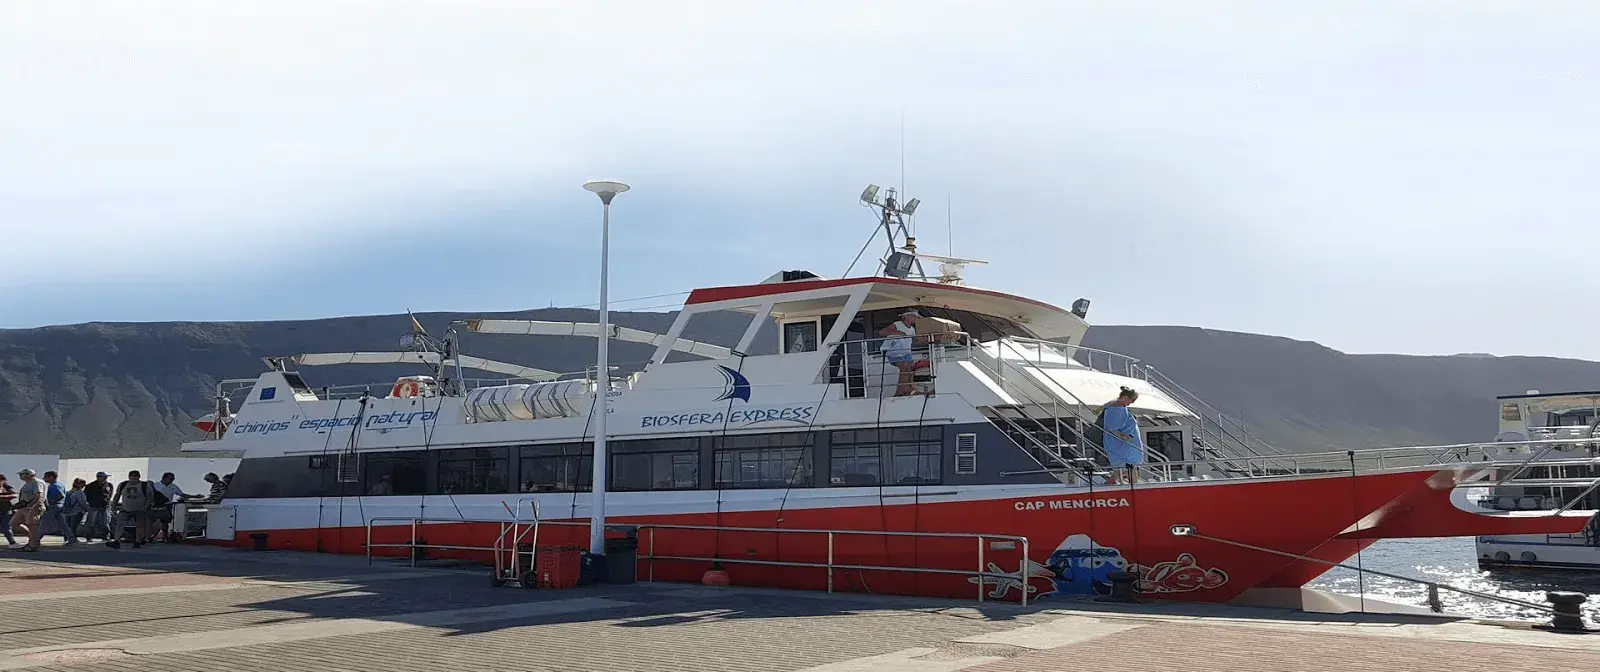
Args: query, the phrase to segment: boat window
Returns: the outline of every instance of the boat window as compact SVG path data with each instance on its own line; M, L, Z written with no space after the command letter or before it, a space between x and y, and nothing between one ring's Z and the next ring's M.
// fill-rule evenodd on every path
M875 486L881 483L881 465L880 446L875 445L838 445L830 447L830 486Z
M592 444L572 443L522 447L520 462L520 491L526 493L549 492L589 492L592 488Z
M788 353L813 352L818 349L819 337L819 321L814 319L805 321L787 323L783 325L783 352Z
M509 449L504 447L447 450L439 452L436 494L475 494L504 493L509 491Z
M608 443L611 450L614 454L630 453L657 452L683 452L698 451L700 446L700 439L696 437L645 439Z
M734 435L713 437L712 442L713 450L749 448L805 447L813 444L812 434L808 432L787 432L785 433L771 433Z
M943 430L940 426L924 426L922 427L890 427L870 429L834 431L830 441L835 445L899 442L941 441Z
M611 467L610 488L617 491L670 490L695 489L699 487L699 451L691 452L618 454L611 456Z
M939 484L942 479L942 444L934 441L908 444L895 444L891 446L893 472L891 483L897 485Z
M783 448L720 449L714 453L714 479L716 488L756 488L805 487L811 484L811 470L806 448L791 447Z
M411 452L377 453L364 455L362 491L366 494L375 496L392 495L423 495L426 489L426 452Z

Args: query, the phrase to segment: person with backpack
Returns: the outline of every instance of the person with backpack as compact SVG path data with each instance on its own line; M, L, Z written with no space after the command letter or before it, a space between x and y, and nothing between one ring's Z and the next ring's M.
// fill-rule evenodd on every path
M134 548L140 548L150 538L151 510L154 505L156 493L151 483L141 480L140 471L134 470L129 472L128 479L117 486L112 502L112 507L118 509L111 532L111 538L106 545L112 548L119 548L122 531L131 523L135 528L133 543Z
M1112 484L1121 484L1124 472L1130 484L1137 481L1137 473L1134 468L1145 462L1145 452L1138 422L1128 407L1138 399L1138 392L1128 387L1121 387L1119 397L1103 406L1097 424L1103 433L1101 445L1106 456L1111 473L1108 482Z
M67 491L64 506L64 513L75 536L81 536L83 531L82 524L88 511L86 486L87 482L83 479L79 478L73 480L71 489Z
M63 537L66 546L75 546L78 542L75 532L65 514L66 488L58 482L58 474L54 471L46 471L43 476L45 487L45 498L44 518L57 528L58 533ZM41 537L43 520L41 523Z

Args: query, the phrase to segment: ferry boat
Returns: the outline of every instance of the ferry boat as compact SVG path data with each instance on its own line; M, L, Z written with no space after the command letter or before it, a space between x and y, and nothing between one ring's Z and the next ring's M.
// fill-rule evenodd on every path
M1128 585L1146 597L1298 605L1303 585L1380 538L1579 533L1590 513L1510 511L1478 506L1461 490L1511 463L1479 444L1292 454L1273 448L1145 362L1083 345L1089 301L1065 309L1027 296L969 286L962 274L976 262L919 253L904 221L915 205L871 186L860 199L875 210L886 251L871 274L830 278L802 270L779 271L760 283L694 289L664 334L590 324L494 319L458 321L437 339L415 323L400 352L318 353L272 358L259 378L222 384L209 438L185 444L184 451L242 451L242 458L211 532L225 543L330 552L475 557L508 544L506 523L538 516L538 545L584 542L591 509L593 403L599 393L609 399L606 521L637 526L641 572L657 580L699 581L709 569L722 569L733 584L1008 600L1104 595ZM654 354L637 370L556 372L464 355L465 340L517 335L590 336L654 345ZM1147 459L1114 475L1088 427L1122 388L1131 388ZM419 372L382 385L319 389L306 381L304 366L407 363ZM746 317L743 332L721 344L686 339L709 315ZM774 325L777 352L754 352L757 336ZM909 364L904 359L907 320L917 320ZM468 378L467 368L503 377L494 381Z
M1521 448L1524 463L1502 467L1491 486L1485 489L1481 502L1484 506L1507 511L1547 511L1600 509L1600 495L1594 483L1600 475L1600 391L1548 393L1531 390L1524 394L1498 396L1500 417L1497 439L1515 443L1535 439L1549 442L1536 449ZM1588 571L1600 570L1600 514L1577 533L1478 536L1475 543L1480 569L1527 568Z

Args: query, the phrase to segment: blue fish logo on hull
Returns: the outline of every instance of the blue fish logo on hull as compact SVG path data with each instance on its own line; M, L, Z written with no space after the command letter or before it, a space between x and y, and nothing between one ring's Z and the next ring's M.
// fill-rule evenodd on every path
M739 372L724 366L718 365L717 368L724 378L725 391L715 401L738 399L748 403L750 399L751 386L748 380Z

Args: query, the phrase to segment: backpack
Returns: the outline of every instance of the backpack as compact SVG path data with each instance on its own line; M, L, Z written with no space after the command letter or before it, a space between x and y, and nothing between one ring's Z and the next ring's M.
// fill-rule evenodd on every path
M152 506L154 490L147 481L140 481L135 488L129 489L126 482L119 485L118 490L121 496L121 505L123 510L130 511L146 510Z
M152 484L151 491L152 508L165 506L170 503L170 500L162 490L155 488Z
M1104 427L1106 410L1107 406L1102 406L1092 425L1084 428L1083 434L1086 444L1082 449L1087 456L1098 458L1099 451L1103 448L1105 436Z

